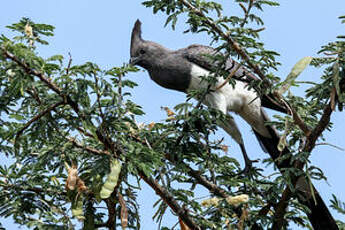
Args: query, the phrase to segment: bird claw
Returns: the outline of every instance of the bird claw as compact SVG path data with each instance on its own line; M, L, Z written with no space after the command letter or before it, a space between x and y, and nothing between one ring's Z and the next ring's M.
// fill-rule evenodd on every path
M237 175L241 176L245 176L250 177L252 175L253 171L253 163L257 163L259 161L257 160L249 160L249 159L245 161L245 165L244 169L240 171Z

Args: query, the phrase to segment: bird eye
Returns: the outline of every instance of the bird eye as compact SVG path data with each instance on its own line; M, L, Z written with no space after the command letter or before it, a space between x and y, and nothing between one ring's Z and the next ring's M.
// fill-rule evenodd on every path
M140 49L139 52L141 54L145 54L147 52L143 49Z

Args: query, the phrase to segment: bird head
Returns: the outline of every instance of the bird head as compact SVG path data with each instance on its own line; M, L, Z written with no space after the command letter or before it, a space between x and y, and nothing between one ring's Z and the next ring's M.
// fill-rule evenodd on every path
M152 69L156 65L158 64L160 59L165 55L168 50L160 45L154 42L143 40L141 34L141 24L140 20L137 20L133 28L131 37L130 58L130 64L140 66L148 70Z

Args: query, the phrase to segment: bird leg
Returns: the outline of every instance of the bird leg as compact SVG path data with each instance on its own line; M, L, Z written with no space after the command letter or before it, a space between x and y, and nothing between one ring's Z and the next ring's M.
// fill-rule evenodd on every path
M250 160L250 158L249 158L245 148L244 144L240 143L242 144L239 144L244 159L245 165L244 169L240 171L239 175L243 174L248 176L251 172L253 170L251 170L253 166L252 165L253 162L257 162L257 160Z
M234 119L231 115L227 114L225 120L221 122L219 122L219 125L236 141L239 145L241 149L242 154L245 162L245 167L244 169L240 171L239 175L243 174L245 175L249 175L251 171L252 167L252 163L257 161L250 160L250 158L249 158L245 148L242 136L238 128L236 123L235 123Z

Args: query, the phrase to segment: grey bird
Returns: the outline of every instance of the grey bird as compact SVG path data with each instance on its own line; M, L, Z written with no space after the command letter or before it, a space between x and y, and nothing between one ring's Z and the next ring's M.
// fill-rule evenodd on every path
M218 53L211 47L200 45L192 45L186 48L172 51L154 42L143 40L141 36L141 22L137 20L132 32L130 53L131 57L130 63L134 65L138 65L146 69L149 72L150 78L162 87L187 93L192 90L209 87L207 82L201 80L202 76L206 76L210 74L211 69L215 67L216 63L212 62L206 55L214 55ZM286 110L267 96L261 99L255 90L248 87L248 82L252 80L259 80L255 76L248 71L233 60L230 57L225 64L225 69L230 72L235 69L237 70L234 76L236 83L234 87L229 84L224 84L224 79L219 76L217 83L211 87L212 92L208 93L202 102L206 105L219 110L226 114L226 121L219 124L240 146L245 162L245 167L243 172L248 173L252 164L252 162L247 155L242 136L233 118L228 112L234 112L238 114L250 124L261 143L265 151L267 147L261 142L261 137L265 137L270 142L272 137L264 124L267 119L261 108L262 103L268 107L281 111Z
M210 93L207 94L202 102L206 105L219 110L227 115L227 119L219 125L238 143L241 148L246 164L244 171L247 171L251 164L246 152L241 134L234 120L228 112L233 112L238 114L252 127L253 131L264 150L268 153L275 162L279 170L292 167L290 160L291 155L289 151L286 147L280 152L277 147L280 138L274 127L265 124L269 119L262 107L266 107L272 109L282 112L286 112L286 109L274 101L270 95L259 95L255 89L248 86L251 81L258 81L258 78L245 68L241 66L232 59L228 58L225 64L225 68L229 73L236 70L234 75L235 85L225 84L223 77L215 76L217 81L211 88ZM200 45L192 45L185 48L174 51L166 48L154 42L142 39L141 32L141 22L137 20L132 31L130 53L131 58L130 61L131 64L140 66L147 70L152 80L164 88L175 90L187 93L192 90L208 87L207 83L201 80L203 76L209 76L211 70L217 67L217 63L210 60L206 55L215 55L220 53L211 47ZM307 206L310 211L307 215L314 229L318 230L327 229L338 229L337 225L324 202L314 186L311 192L309 183L304 178L298 181L298 190L303 196L297 196L299 202ZM290 156L282 160L277 160L282 155Z

